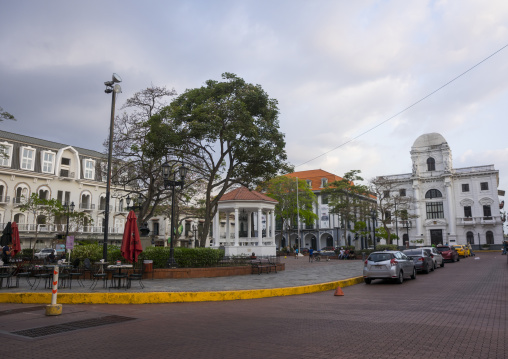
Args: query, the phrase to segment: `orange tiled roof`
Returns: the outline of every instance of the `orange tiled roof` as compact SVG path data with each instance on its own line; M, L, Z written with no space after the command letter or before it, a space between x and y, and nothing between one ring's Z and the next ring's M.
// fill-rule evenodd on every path
M301 171L287 174L284 176L306 180L310 180L312 183L311 189L314 191L318 191L324 189L321 186L321 182L322 178L326 178L329 184L333 182L342 180L342 178L333 174L320 169L317 170Z
M223 195L219 201L231 201L235 200L252 201L265 201L279 203L276 200L256 191L252 191L247 188L242 186L242 187L236 189Z

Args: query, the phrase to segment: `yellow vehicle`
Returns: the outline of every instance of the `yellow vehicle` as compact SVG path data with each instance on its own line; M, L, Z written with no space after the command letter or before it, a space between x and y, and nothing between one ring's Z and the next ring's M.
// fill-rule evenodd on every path
M468 257L472 255L472 248L470 244L469 243L465 245L464 244L465 252L466 256Z
M451 247L455 249L459 255L465 258L466 256L466 251L463 245L452 245Z

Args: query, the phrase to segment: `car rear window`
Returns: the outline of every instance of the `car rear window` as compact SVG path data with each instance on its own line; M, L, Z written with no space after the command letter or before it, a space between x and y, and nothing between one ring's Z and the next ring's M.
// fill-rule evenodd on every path
M374 262L378 262L390 260L394 257L393 256L391 253L374 253L369 256L369 260Z
M409 256L414 255L422 255L422 251L420 250L404 250L403 253Z
M451 249L448 247L437 247L437 249L439 252L448 251Z
M46 249L41 252L46 253L50 253L54 251L51 249Z

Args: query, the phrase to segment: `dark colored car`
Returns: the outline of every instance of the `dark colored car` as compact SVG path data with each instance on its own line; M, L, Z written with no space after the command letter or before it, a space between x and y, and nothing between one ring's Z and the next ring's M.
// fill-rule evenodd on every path
M441 253L442 256L445 261L453 262L460 261L460 258L458 252L450 246L445 246L441 245L443 246L436 246L437 251Z
M412 259L416 269L419 272L423 272L427 274L434 270L434 262L432 258L426 250L422 249L409 249L402 252L407 256Z

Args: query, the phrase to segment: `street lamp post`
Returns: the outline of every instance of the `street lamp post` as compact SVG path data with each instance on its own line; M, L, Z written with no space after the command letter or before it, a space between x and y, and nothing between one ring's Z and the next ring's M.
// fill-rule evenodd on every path
M132 199L133 203L132 207L131 205L130 207L131 199L129 195L126 198L127 210L134 210L132 211L140 210L142 207L141 202L139 197L137 198Z
M394 202L395 208L395 221L396 229L397 243L397 247L399 244L398 227L398 221L397 204L397 200L396 198Z
M195 248L198 247L197 242L198 244L197 235L197 228L195 224L193 224L193 229L192 229L194 233L194 243L195 241L194 246Z
M412 226L412 225L411 221L407 220L404 223L404 228L406 228L407 236L407 243L406 247L409 243L409 228L413 227ZM404 246L404 243L403 244Z
M112 148L114 129L115 104L116 100L116 94L121 92L121 87L117 84L123 80L117 74L113 73L111 82L110 80L103 83L107 86L105 92L106 94L112 93L111 115L110 120L110 128L108 152L107 180L106 195L105 194L104 230L103 253L103 258L106 262L107 258L107 248L109 225L109 211L110 195L111 179L112 157Z
M175 199L175 187L180 185L183 190L184 182L187 173L187 169L182 161L178 169L180 177L179 181L176 180L176 171L172 171L171 165L167 162L162 165L162 169L165 189L171 186L172 196L172 207L171 228L170 257L167 263L167 267L171 268L175 268L177 266L174 257L174 241L176 236L175 233L175 214L176 210ZM172 176L172 179L169 178Z
M70 206L67 202L64 206L65 210L66 208L67 213L66 217L67 221L66 228L66 238L68 237L69 233L69 222L70 212L71 214L74 210L75 206L74 202L71 202Z
M376 225L376 220L377 214L375 210L373 209L371 209L371 215L373 227L373 234L374 252L376 249L376 237L375 233Z

